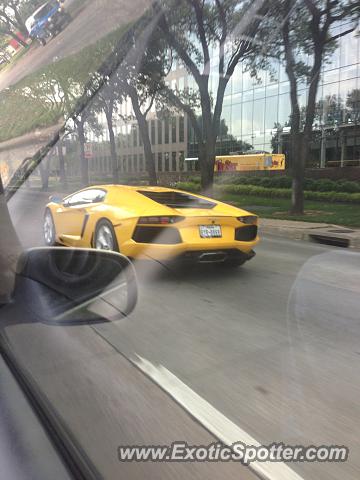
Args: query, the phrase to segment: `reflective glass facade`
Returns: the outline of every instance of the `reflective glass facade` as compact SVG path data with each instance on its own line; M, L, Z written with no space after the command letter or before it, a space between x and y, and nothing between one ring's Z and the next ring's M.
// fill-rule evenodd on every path
M224 99L222 118L227 128L222 128L218 144L218 153L225 154L238 149L238 141L243 142L245 147L271 152L287 152L288 146L290 111L289 84L284 67L274 60L271 73L267 71L259 72L257 78L253 78L240 63L230 80ZM351 162L360 160L360 133L358 127L360 120L360 36L356 31L341 38L337 49L323 66L320 82L314 127L314 137L309 158L309 165L320 165L321 154L327 163L345 161ZM299 98L300 108L305 108L308 90L304 82L299 89ZM194 137L190 132L189 156L196 156L197 150ZM333 28L333 36L349 29L349 23ZM216 66L212 69L216 72Z
M284 67L280 62L273 60L271 71L259 71L256 78L252 77L243 64L239 64L230 80L226 90L223 105L221 126L217 146L217 153L225 155L231 152L254 150L286 154L288 167L291 163L289 148L290 116L290 87ZM308 160L308 167L360 165L360 34L355 31L340 38L338 47L323 65L318 93L312 139ZM156 109L154 105L148 116L149 135L155 160L156 170L161 172L187 170L188 162L182 162L186 158L198 156L197 142L187 116L178 114L173 118L157 118ZM116 126L117 149L119 158L119 172L128 172L145 171L145 164L140 159L143 154L143 147L136 120L125 122L120 119ZM197 89L197 85L185 69L175 63L168 77L168 83L172 88L181 90L185 87ZM215 99L218 77L216 61L212 61L209 84ZM300 109L305 109L308 91L306 83L301 82L298 89ZM104 118L104 137L102 141L95 137L90 140L98 142L105 158L109 155L107 146L106 123ZM351 25L345 24L332 28L332 35L336 35L344 31L348 31ZM132 112L131 104L128 99L121 106L121 113L125 116ZM95 158L90 164L93 171L100 170ZM213 59L217 58L216 52L213 52Z

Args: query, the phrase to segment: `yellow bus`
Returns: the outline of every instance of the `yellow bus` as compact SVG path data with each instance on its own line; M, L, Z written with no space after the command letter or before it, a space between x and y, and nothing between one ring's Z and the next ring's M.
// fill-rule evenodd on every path
M274 154L260 153L258 154L228 155L224 156L216 156L215 167L215 172L232 171L248 171L271 170L285 170L285 154Z
M215 172L242 171L276 170L285 170L285 154L254 153L252 154L243 154L239 155L237 154L220 156L216 156L215 164L214 168ZM185 158L187 165L187 170L199 170L198 157Z

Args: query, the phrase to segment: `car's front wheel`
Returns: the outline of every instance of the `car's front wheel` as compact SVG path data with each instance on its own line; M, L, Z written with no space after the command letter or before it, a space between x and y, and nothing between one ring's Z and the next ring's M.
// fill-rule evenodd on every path
M97 249L113 251L119 251L117 241L114 230L112 225L109 221L104 219L99 221L96 227L94 237L93 243L93 247Z
M44 216L43 232L44 236L44 240L46 245L51 246L55 245L56 234L54 220L53 222L53 217L50 211L50 210L47 209Z

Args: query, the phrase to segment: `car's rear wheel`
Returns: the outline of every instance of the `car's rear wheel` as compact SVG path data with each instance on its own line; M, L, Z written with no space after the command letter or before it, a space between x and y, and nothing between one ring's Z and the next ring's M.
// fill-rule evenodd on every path
M97 249L113 251L119 251L118 245L115 233L112 224L108 220L104 219L99 221L96 227L93 242L93 247Z
M39 41L42 46L46 46L46 40L43 38L39 38Z
M55 225L54 222L53 217L50 210L48 209L45 211L43 227L44 240L46 245L51 246L55 245L56 235Z

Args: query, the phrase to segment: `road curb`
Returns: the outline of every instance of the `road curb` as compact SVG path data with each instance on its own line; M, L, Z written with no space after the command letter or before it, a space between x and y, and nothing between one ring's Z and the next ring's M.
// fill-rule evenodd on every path
M330 225L324 224L320 226L311 226L298 228L294 220L290 225L280 223L268 225L265 222L259 226L259 235L269 235L294 240L299 240L320 243L337 246L345 248L349 248L360 249L360 230L334 225Z

